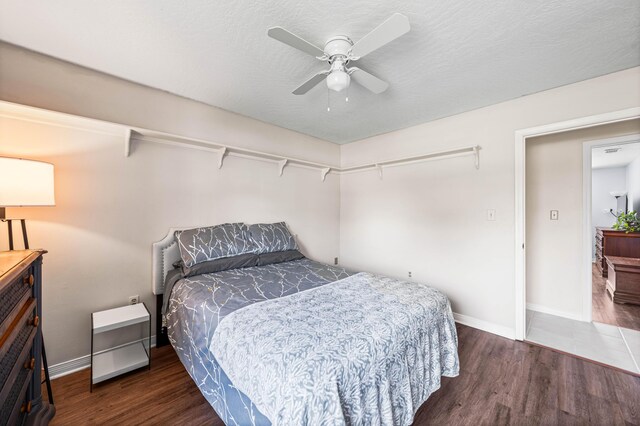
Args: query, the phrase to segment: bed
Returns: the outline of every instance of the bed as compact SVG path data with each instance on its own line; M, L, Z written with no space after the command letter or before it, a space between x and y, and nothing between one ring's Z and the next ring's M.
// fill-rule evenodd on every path
M164 331L184 366L204 396L227 425L312 424L382 424L409 425L419 406L439 387L441 376L455 377L458 373L457 336L449 302L445 295L427 285L364 273L356 273L308 259L297 252L297 245L274 247L273 241L242 248L245 252L185 267L181 240L196 241L191 234L186 239L183 228L170 230L166 237L153 245L153 286L163 323L158 325L160 342ZM193 257L211 256L200 249ZM216 239L207 234L207 244ZM198 269L201 264L215 266ZM173 266L182 262L182 269ZM230 244L237 246L238 238Z

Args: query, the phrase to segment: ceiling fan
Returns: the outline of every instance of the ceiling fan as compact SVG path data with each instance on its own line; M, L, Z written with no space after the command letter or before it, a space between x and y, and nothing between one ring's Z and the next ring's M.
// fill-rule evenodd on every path
M352 78L361 85L376 94L384 92L388 87L388 83L357 67L349 67L349 62L356 61L408 32L410 28L408 18L400 13L396 13L389 18L361 39L355 43L348 37L343 35L330 37L323 50L281 27L273 27L268 30L268 35L281 42L314 56L321 61L327 61L331 67L327 70L317 73L292 92L296 95L303 95L325 79L328 89L339 92L349 87Z

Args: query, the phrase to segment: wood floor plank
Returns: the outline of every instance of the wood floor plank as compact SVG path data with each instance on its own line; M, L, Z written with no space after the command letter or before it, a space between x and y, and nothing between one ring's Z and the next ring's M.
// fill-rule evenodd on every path
M640 378L544 348L510 340L464 326L458 326L461 373L457 378L443 378L441 386L417 412L414 425L570 425L596 424L601 425L615 425L619 424L640 425ZM171 347L153 348L152 370L135 372L94 387L94 392L89 394L89 371L85 370L54 380L52 384L57 410L52 425L206 425L219 426L223 424L192 381Z

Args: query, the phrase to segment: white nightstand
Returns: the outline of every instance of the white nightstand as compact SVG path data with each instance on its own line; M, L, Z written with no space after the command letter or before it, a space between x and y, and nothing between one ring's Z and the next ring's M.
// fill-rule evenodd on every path
M150 314L144 303L138 304L92 313L91 364L91 392L94 384L104 381L130 371L146 366L150 368L151 327ZM95 352L94 341L98 334L110 332L128 327L127 342ZM144 335L144 331L140 332L141 336L132 340L131 333L138 323L141 330L148 330L147 338ZM109 333L112 340L114 339L114 333Z

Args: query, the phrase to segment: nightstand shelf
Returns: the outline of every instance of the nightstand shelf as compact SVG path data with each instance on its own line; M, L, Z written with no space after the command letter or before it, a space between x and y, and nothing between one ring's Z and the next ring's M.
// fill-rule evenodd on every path
M143 303L121 307L94 313L92 315L91 372L91 390L93 385L120 375L146 366L150 368L151 321L149 311ZM135 340L96 352L94 344L97 335L140 324L143 325L148 324L148 335Z

